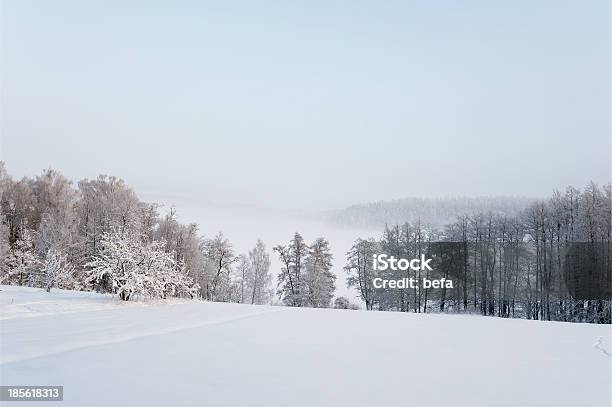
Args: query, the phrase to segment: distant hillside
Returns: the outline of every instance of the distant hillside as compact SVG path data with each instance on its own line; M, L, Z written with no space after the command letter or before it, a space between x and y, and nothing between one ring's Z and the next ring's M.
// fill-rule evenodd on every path
M441 227L455 220L457 216L464 214L471 214L479 212L490 212L505 214L511 216L515 215L536 199L532 198L500 196L496 197L475 197L469 198L465 197L445 198L406 198L397 200L358 204L328 214L328 220L341 225L364 226L380 227L386 224L398 224L420 220L424 223L436 227Z

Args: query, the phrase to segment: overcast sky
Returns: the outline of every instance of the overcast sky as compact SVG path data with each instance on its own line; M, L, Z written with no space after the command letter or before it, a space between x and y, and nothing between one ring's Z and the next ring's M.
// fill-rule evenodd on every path
M549 195L553 188L610 180L610 6L608 1L265 1L30 1L5 0L1 1L1 156L13 176L33 175L50 166L75 179L108 173L120 176L142 193L203 196L212 200L296 208L331 208L358 202L414 196L483 195Z

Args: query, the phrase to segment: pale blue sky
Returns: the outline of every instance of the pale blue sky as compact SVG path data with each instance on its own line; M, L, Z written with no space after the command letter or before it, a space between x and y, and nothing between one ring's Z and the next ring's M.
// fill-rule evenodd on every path
M1 155L12 175L34 175L50 165L75 179L107 172L124 178L139 191L170 195L197 194L216 200L302 208L330 208L352 203L409 196L488 195L549 195L553 188L610 180L610 3L606 1L168 1L31 1L1 0Z

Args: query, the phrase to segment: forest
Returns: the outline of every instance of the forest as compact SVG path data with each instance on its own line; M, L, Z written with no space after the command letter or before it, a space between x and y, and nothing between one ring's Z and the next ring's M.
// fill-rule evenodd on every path
M331 256L328 241L321 237L308 245L297 232L288 246L277 245L273 250L289 264L279 272L277 292L273 288L269 253L264 242L258 239L247 253L236 253L230 241L221 233L208 237L201 234L197 224L183 224L179 222L174 207L161 216L159 204L141 202L133 190L120 178L102 175L93 180L83 179L75 185L60 173L50 169L35 177L13 180L6 171L4 164L0 162L0 283L44 288L48 291L55 288L113 293L124 300L162 299L171 297L198 298L213 301L259 304L268 304L277 293L284 304L295 306L328 307L333 297L336 276L331 272ZM297 255L297 266L291 263Z
M358 289L367 309L390 310L409 312L466 312L505 317L578 322L610 323L612 269L610 260L611 198L610 184L600 187L593 182L581 191L570 186L563 192L556 191L550 199L534 201L514 216L490 211L459 215L456 220L442 228L431 227L419 221L386 226L380 239L357 239L348 255L347 263L348 283ZM376 277L399 278L406 277L406 272L378 272L374 270L372 256L379 253L406 258L419 257L423 252L437 260L433 272L422 275L422 271L410 271L410 277L420 280L424 278L452 277L456 284L453 290L406 289L402 290L376 290L370 282Z
M343 262L348 286L355 290L367 310L427 313L432 312L469 313L510 318L600 323L611 323L610 263L611 187L591 183L581 190L571 187L544 200L522 199L504 204L499 198L460 205L452 217L453 205L437 203L444 211L445 224L407 217L404 222L388 223L377 238L363 236L356 239L345 259L332 259L329 241L322 236L308 242L297 232L284 244L277 244L269 250L261 239L246 253L236 253L230 241L221 232L208 237L197 225L179 223L174 207L162 215L158 204L141 201L133 190L119 178L104 175L74 183L51 168L36 176L14 180L0 162L0 283L40 287L49 291L55 288L113 293L122 300L162 299L174 297L254 304L268 304L280 300L285 306L356 309L361 307L344 297L335 297L337 274L333 269L333 261ZM433 257L436 265L432 271L376 271L372 266L373 255L382 253L399 258ZM376 277L422 279L440 278L453 279L454 289L375 289L371 281ZM278 256L281 270L270 270L270 256Z
M490 212L512 216L516 216L524 209L536 200L531 198L510 196L472 197L457 197L427 198L414 197L385 201L380 201L361 204L355 204L340 210L330 211L325 215L329 221L341 225L357 225L383 227L387 224L401 224L405 222L420 222L436 228L442 228L455 220L457 216Z

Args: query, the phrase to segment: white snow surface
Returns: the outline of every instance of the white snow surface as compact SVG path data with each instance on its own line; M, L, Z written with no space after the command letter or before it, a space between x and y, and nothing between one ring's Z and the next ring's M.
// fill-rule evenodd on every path
M124 303L106 295L57 290L48 293L40 289L0 286L0 385L64 385L64 402L3 403L10 405L112 406L246 405L269 406L370 405L403 406L606 406L611 404L611 358L603 351L610 352L611 326L503 319L475 316L415 314L259 306L191 301L156 301L141 303Z

